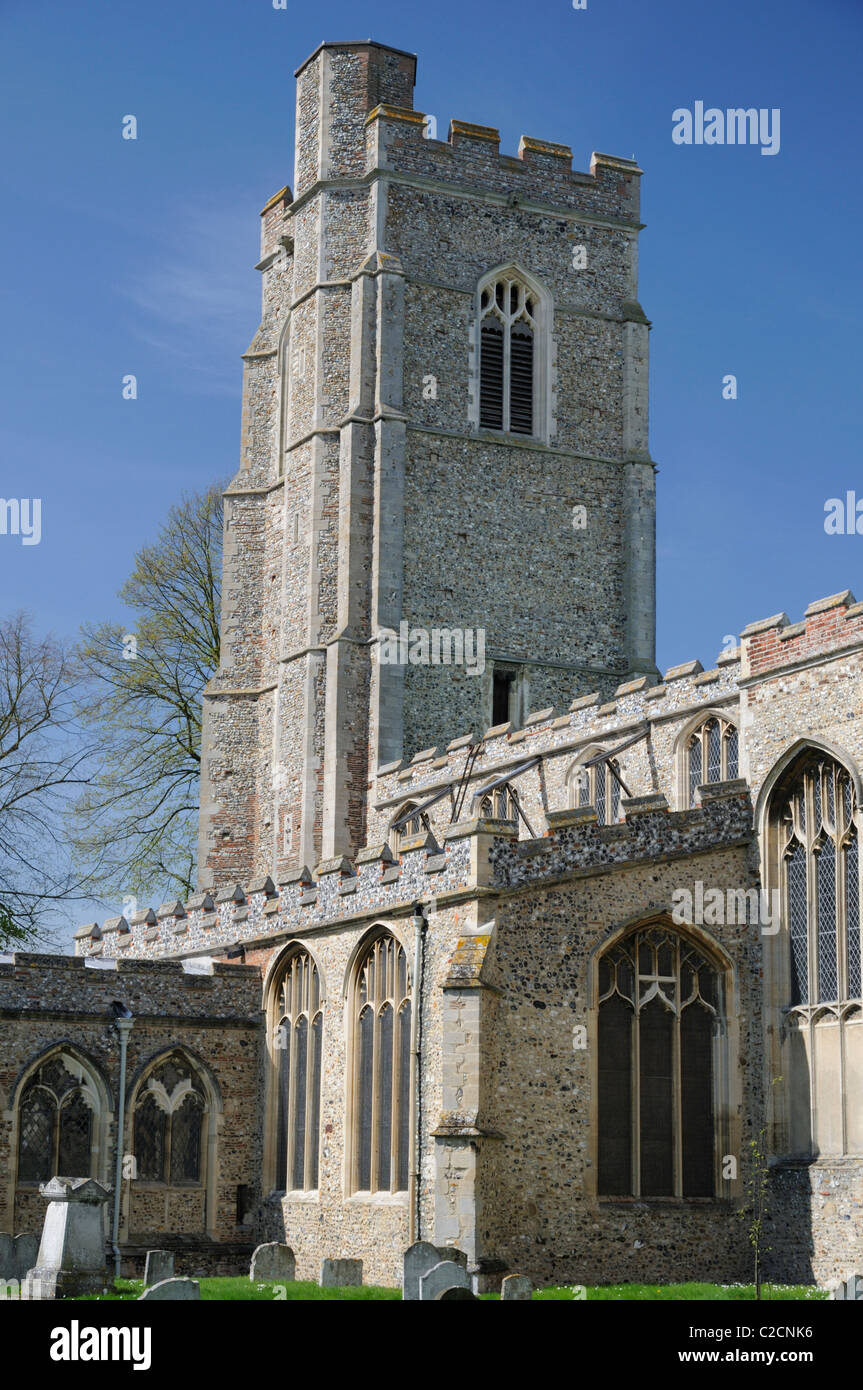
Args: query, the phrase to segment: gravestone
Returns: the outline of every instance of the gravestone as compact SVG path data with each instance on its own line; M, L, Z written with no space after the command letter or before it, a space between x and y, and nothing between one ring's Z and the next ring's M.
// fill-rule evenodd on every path
M838 1300L863 1301L863 1276L857 1275L851 1275L848 1279L839 1285L830 1295L831 1299Z
M295 1260L294 1253L288 1245L275 1242L259 1245L252 1254L249 1278L253 1281L291 1282L295 1280Z
M531 1301L533 1290L532 1282L527 1276L519 1275L509 1275L502 1280L501 1291L501 1301Z
M465 1268L451 1260L444 1260L434 1266L420 1278L420 1301L438 1301L443 1294L455 1289L466 1290L472 1293L470 1279Z
M438 1247L423 1241L417 1241L405 1251L403 1258L403 1270L402 1295L403 1301L420 1301L420 1278L437 1264L444 1260L450 1260L466 1268L467 1258L465 1253L453 1247L442 1246Z
M40 1241L37 1235L30 1233L23 1233L14 1237L13 1244L12 1260L14 1269L14 1276L20 1280L24 1279L29 1269L37 1263Z
M0 1279L11 1279L17 1277L15 1273L15 1260L13 1238L10 1234L0 1232Z
M320 1287L337 1287L358 1286L362 1285L363 1261L354 1259L323 1259L320 1278Z
M200 1286L198 1281L189 1278L179 1277L165 1279L155 1284L144 1292L137 1301L151 1300L162 1301L200 1301Z
M40 1184L40 1193L49 1202L35 1265L27 1271L21 1290L22 1298L75 1298L87 1293L100 1293L108 1282L105 1253L105 1226L104 1209L111 1190L93 1179L54 1177L49 1182Z
M160 1282L174 1277L174 1256L173 1252L162 1250L152 1250L147 1252L145 1266L144 1282L147 1287L152 1286Z
M436 1296L436 1301L479 1301L478 1296L469 1289L456 1286L445 1289Z

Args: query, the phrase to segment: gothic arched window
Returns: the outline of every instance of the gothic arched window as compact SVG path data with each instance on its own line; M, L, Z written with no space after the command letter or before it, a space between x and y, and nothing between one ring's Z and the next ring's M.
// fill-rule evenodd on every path
M506 271L481 285L479 313L479 425L484 429L528 435L535 435L537 359L536 340L539 322L539 303L536 293L513 271Z
M519 800L517 790L511 784L505 783L484 794L478 795L475 805L477 818L502 821L517 827L519 816Z
M654 925L633 931L600 957L598 974L598 1191L601 1196L710 1197L715 1193L715 1167L714 1036L721 1010L719 973L701 949L672 928Z
M18 1147L18 1181L23 1184L47 1181L55 1176L92 1177L95 1132L94 1122L99 1106L97 1093L82 1065L66 1053L54 1053L33 1072L22 1091L18 1109L19 1130Z
M861 998L861 925L858 834L854 820L855 800L851 777L843 766L824 754L813 754L797 767L774 796L774 814L779 825L784 897L787 907L791 971L791 1005L802 1005Z
M570 805L574 807L592 806L596 811L598 825L611 825L619 820L621 787L618 778L620 769L617 760L611 759L589 767L577 764L569 774L569 789ZM588 758L601 750L592 750Z
M205 1089L196 1070L182 1052L176 1051L155 1063L139 1086L134 1106L133 1145L138 1181L170 1185L199 1184L203 1179L205 1118L209 1109Z
M686 748L686 772L689 791L689 806L695 807L697 799L697 789L699 785L735 779L738 775L738 731L734 724L716 715L711 715L688 737Z
M315 1190L319 1181L319 1148L323 1013L319 973L315 962L307 952L297 952L288 961L278 990L276 1031L274 1037L277 1072L277 1146L275 1185L278 1190Z
M403 841L422 833L425 828L422 817L419 813L411 814L409 819L397 829L394 824L403 816L416 811L416 802L407 802L399 810L393 820L389 836L389 847L394 855L398 855Z
M353 1188L358 1191L397 1192L408 1189L410 1140L411 1055L411 997L406 953L398 941L389 934L378 937L369 947L356 967L353 991L354 1045Z

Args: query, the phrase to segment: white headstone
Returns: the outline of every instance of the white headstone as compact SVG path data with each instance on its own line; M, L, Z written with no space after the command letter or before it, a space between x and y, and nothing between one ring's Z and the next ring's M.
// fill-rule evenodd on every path
M198 1281L188 1278L169 1278L155 1284L140 1295L138 1301L150 1300L163 1301L200 1301L200 1286Z
M442 1295L454 1289L471 1291L471 1281L465 1269L454 1261L446 1260L440 1262L420 1278L420 1301L439 1301Z

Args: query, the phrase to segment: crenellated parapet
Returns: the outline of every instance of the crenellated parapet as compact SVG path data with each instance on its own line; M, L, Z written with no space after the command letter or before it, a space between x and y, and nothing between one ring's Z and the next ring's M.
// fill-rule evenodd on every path
M863 603L858 603L849 589L813 602L807 607L802 621L792 624L784 612L748 625L742 633L743 656L741 678L748 681L820 659L863 644Z
M119 918L83 927L75 934L76 955L109 963L122 957L151 958L203 955L389 914L409 912L417 901L437 909L474 897L477 891L498 892L569 876L604 873L616 867L687 856L746 843L751 839L752 811L746 783L737 781L712 786L703 806L682 812L671 811L661 793L623 801L624 820L614 826L599 826L590 807L549 812L537 837L522 840L507 822L472 817L448 827L439 842L429 835L415 836L396 858L386 845L368 846L352 860L341 857L289 872L277 887L269 877L244 886L232 883L214 897L200 893L186 903L165 904L155 915L149 910L135 915L134 922Z

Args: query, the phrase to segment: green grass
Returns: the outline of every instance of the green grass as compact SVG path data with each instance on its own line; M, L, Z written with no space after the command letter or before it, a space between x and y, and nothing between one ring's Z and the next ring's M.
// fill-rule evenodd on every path
M201 1299L212 1301L400 1301L400 1290L374 1286L321 1289L315 1282L294 1282L282 1285L265 1282L252 1282L244 1277L200 1278ZM703 1283L687 1283L667 1286L626 1284L586 1287L586 1301L754 1301L754 1285L719 1285ZM813 1286L764 1285L762 1290L764 1302L821 1299L828 1297L826 1292ZM110 1293L93 1296L82 1301L126 1301L138 1298L145 1286L142 1280L119 1280ZM546 1287L535 1292L533 1298L538 1301L572 1301L578 1292L578 1286ZM496 1294L485 1294L483 1300L492 1302L500 1297Z
M667 1286L628 1284L586 1287L586 1301L755 1301L755 1285L719 1285L703 1283L685 1283ZM764 1301L782 1301L821 1299L829 1297L826 1292L814 1286L762 1285L762 1297ZM573 1300L574 1290L572 1286L546 1288L536 1291L532 1297L536 1300Z
M295 1282L284 1284L265 1282L253 1282L247 1277L218 1277L199 1279L202 1301L296 1301L331 1300L344 1301L401 1300L400 1290L374 1286L366 1286L339 1288L322 1288L313 1282ZM92 1295L80 1301L127 1301L137 1299L145 1288L144 1280L121 1279L116 1282L111 1292L100 1295Z

